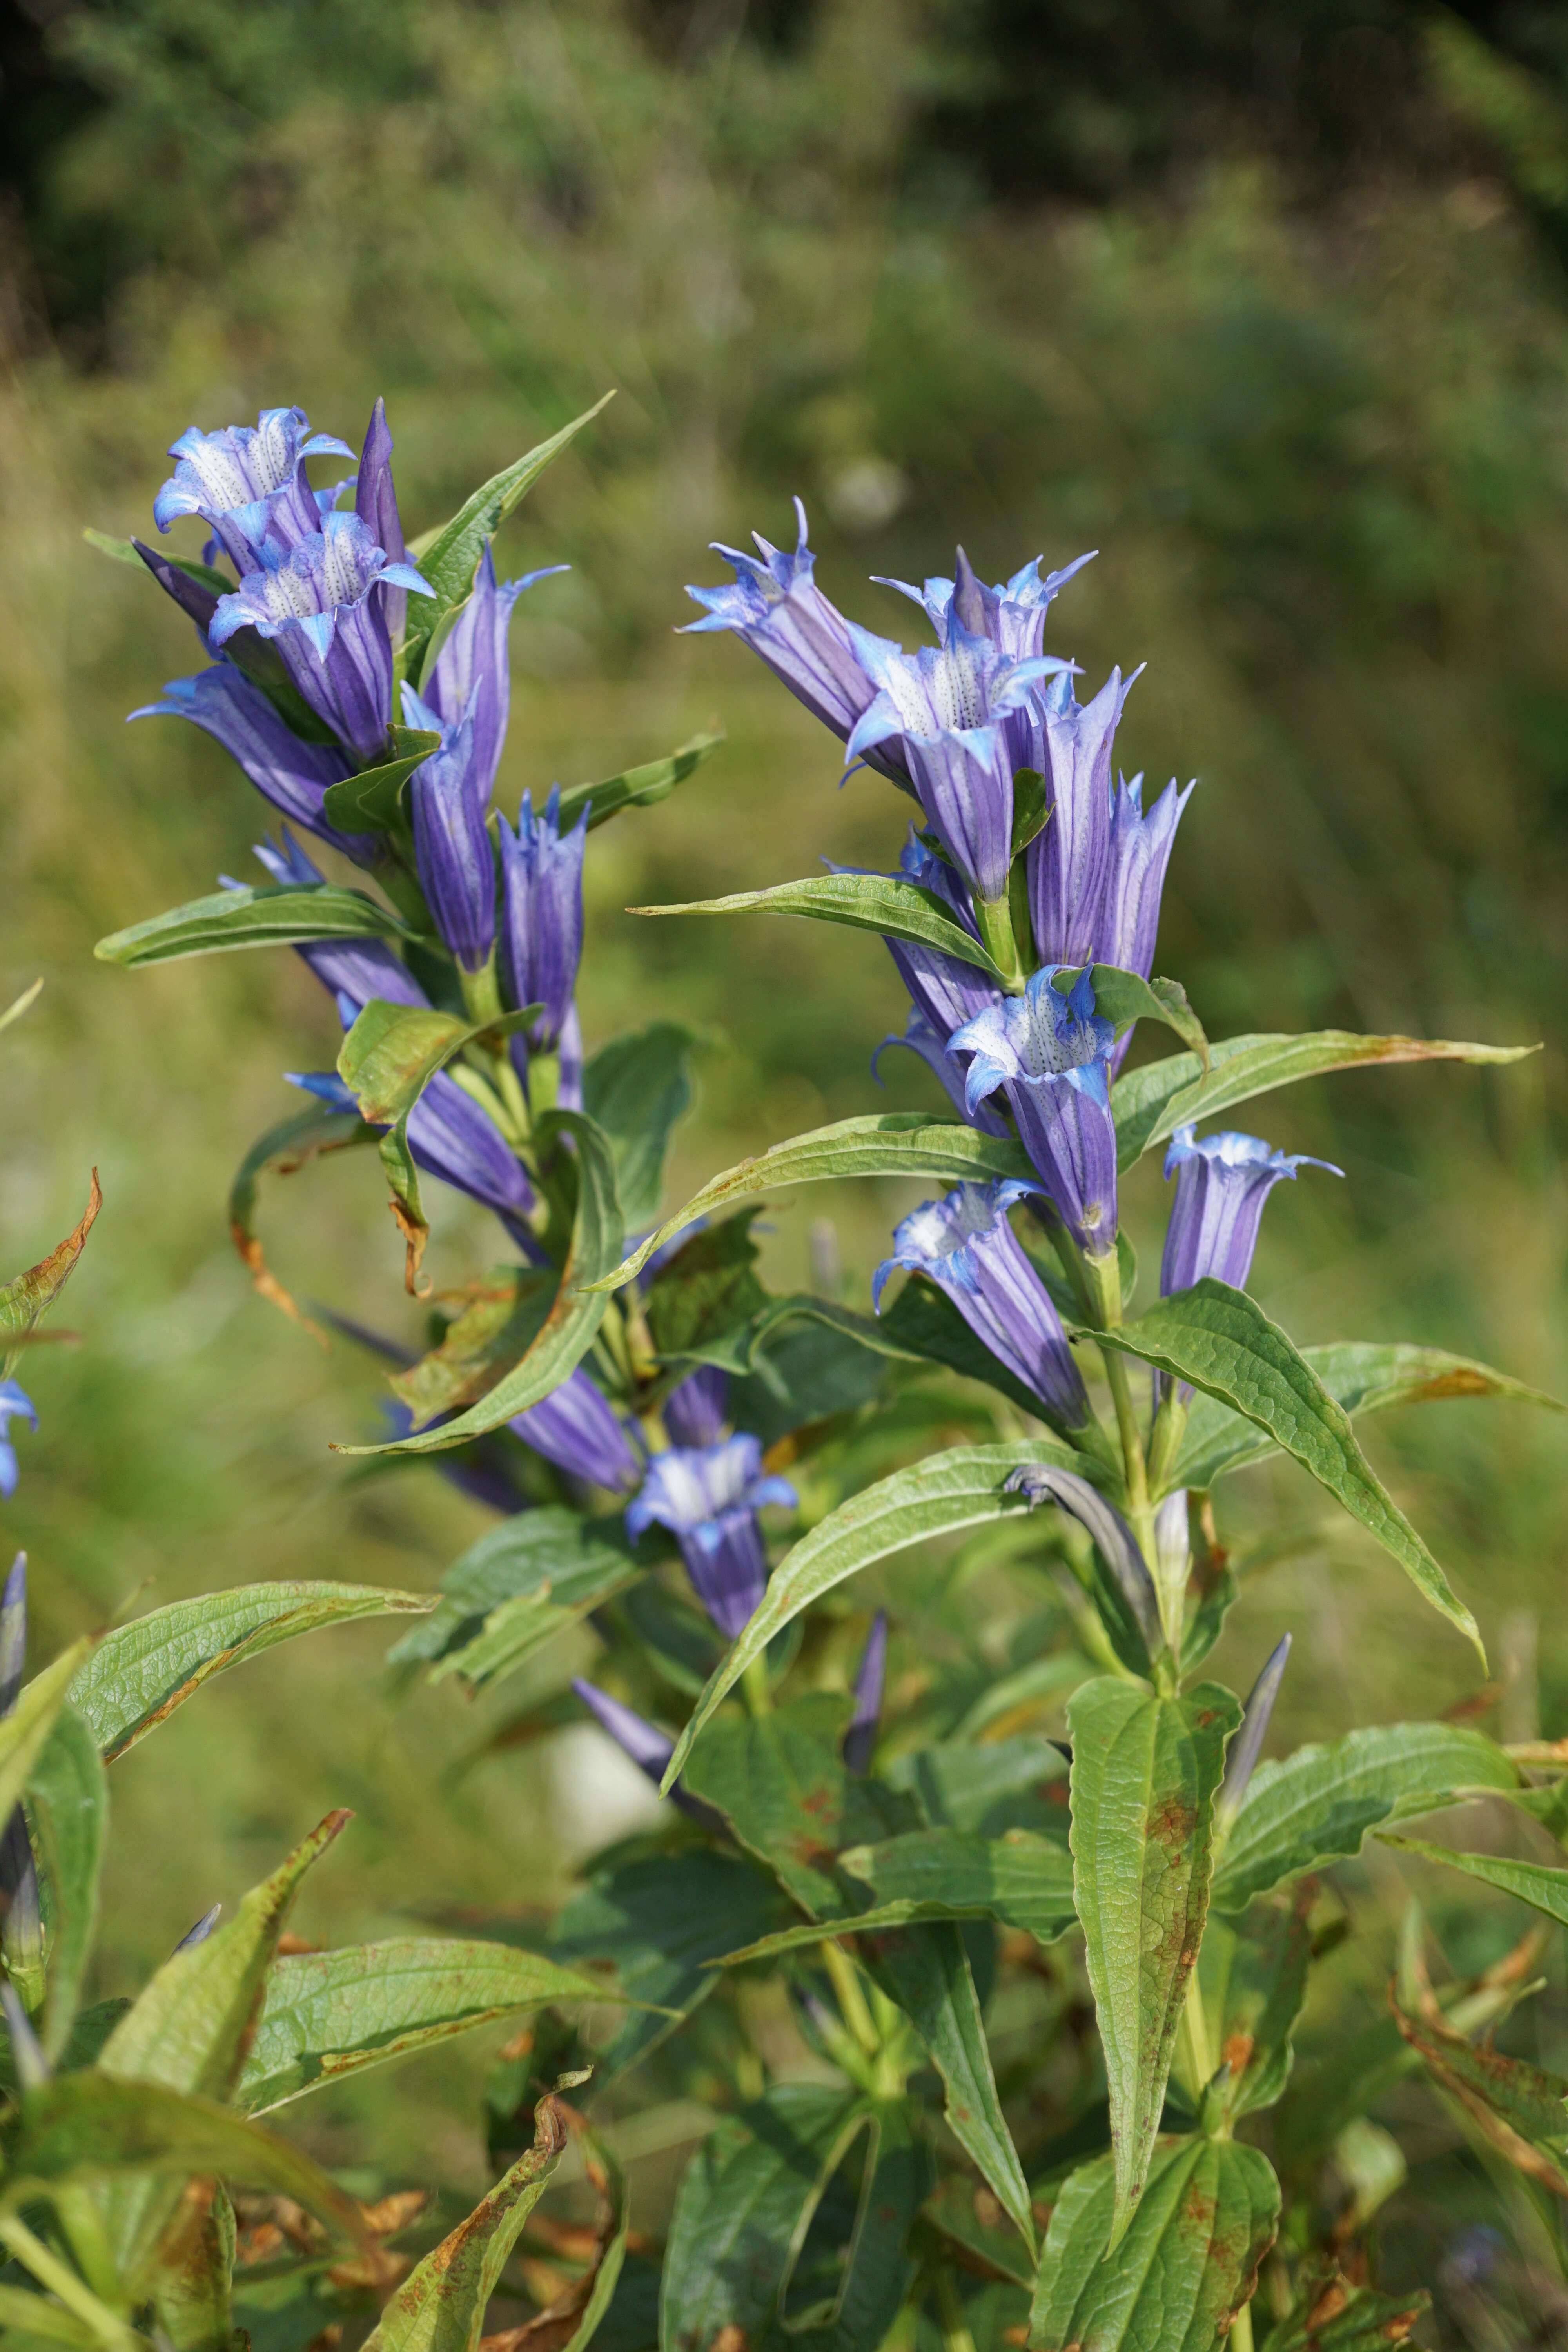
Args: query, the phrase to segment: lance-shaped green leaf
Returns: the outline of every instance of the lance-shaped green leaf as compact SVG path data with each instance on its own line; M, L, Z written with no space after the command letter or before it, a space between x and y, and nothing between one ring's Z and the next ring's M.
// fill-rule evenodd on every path
M758 1717L722 1718L712 1727L686 1779L690 1792L723 1813L744 1846L773 1868L794 1898L816 1916L851 1925L866 1901L865 1883L845 1870L840 1852L914 1824L913 1801L847 1769L841 1746L853 1702L847 1696L813 1693ZM967 1956L956 1928L937 1924L862 1943L862 1954L885 1990L908 2014L942 2078L949 2125L1027 2240L1032 2236L1027 2190L1000 2107Z
M1405 1404L1491 1396L1523 1402L1560 1412L1567 1409L1557 1400L1487 1366L1442 1349L1410 1343L1341 1342L1303 1349L1300 1354L1328 1393L1351 1416ZM1195 1399L1170 1484L1205 1490L1225 1474L1278 1452L1277 1443L1260 1426L1211 1395Z
M496 1611L514 1600L557 1601L574 1606L574 1596L605 1580L607 1587L628 1577L632 1564L631 1547L620 1517L589 1520L563 1507L545 1507L517 1514L488 1530L447 1572L435 1609L422 1623L410 1629L390 1654L390 1664L402 1664L460 1654L479 1635Z
M102 1197L96 1169L92 1171L89 1202L79 1225L36 1265L0 1286L0 1368L8 1375L14 1361L14 1352L27 1341L73 1272L101 1204Z
M795 2328L826 2352L876 2352L903 2301L912 2270L905 2242L931 2180L931 2161L900 2103L865 2100L830 2086L784 2083L724 2123L700 2147L682 2180L672 2216L661 2287L661 2352L711 2352L718 2344L760 2347L789 2342ZM858 2209L841 2218L848 2231L842 2249L826 2249L821 2294L805 2303L816 2276L795 2279L812 2226L837 2168L864 2138L863 2178ZM786 2301L795 2284L795 2327L785 2334Z
M830 1934L869 1933L928 1921L984 1917L1027 1932L1043 1943L1055 1940L1075 1923L1071 1858L1061 1845L1023 1831L993 1840L947 1827L910 1832L875 1844L847 1848L837 1855L838 1870L865 1885L871 1907L846 1920L801 1924L725 1957L725 1965L734 1966L808 1947Z
M1308 1917L1319 1889L1310 1877L1290 1892L1262 1898L1237 1920L1210 1914L1198 1959L1198 1987L1218 2063L1227 2070L1218 2100L1227 2120L1273 2105L1283 2091L1292 2065L1291 2036L1304 2000L1312 1945ZM1195 2110L1206 2086L1187 2071L1182 2073L1183 2086Z
M1511 2164L1563 2200L1568 2197L1568 2083L1523 2060L1505 2055L1489 2042L1478 2046L1443 2023L1438 2016L1415 2017L1395 2003L1394 2017L1400 2032L1436 2085L1458 2102L1481 2137Z
M593 406L476 489L446 525L412 541L408 553L433 591L432 596L411 600L401 664L403 675L416 681L427 667L426 651L447 618L469 596L485 545L550 465L607 404L614 392L605 394Z
M379 1140L374 1129L353 1114L343 1114L319 1101L268 1130L248 1151L233 1182L229 1201L229 1233L258 1293L322 1340L326 1339L270 1271L256 1227L258 1187L263 1174L293 1174L314 1159L341 1150Z
M92 1640L84 1637L66 1651L22 1689L12 1713L0 1719L0 1821L8 1822L40 1762L65 1705L72 1678L92 1649Z
M795 1916L793 1906L771 1878L742 1855L695 1846L616 1864L596 1874L561 1913L550 1948L554 1958L605 1975L605 1981L627 2000L648 2005L624 2020L601 2056L597 2079L605 2080L645 2054L718 1986L719 1975L708 1963L781 1928Z
M1430 2296L1423 2290L1395 2298L1351 2283L1336 2268L1310 2281L1294 2310L1278 2323L1267 2337L1267 2352L1387 2352L1387 2347L1405 2342L1430 2305Z
M1191 1287L1161 1300L1133 1323L1097 1335L1101 1342L1187 1382L1237 1410L1302 1465L1396 1559L1423 1597L1470 1640L1485 1664L1485 1651L1473 1615L1453 1592L1441 1569L1413 1526L1383 1487L1361 1450L1347 1412L1333 1400L1294 1344L1246 1292L1207 1276Z
M59 2075L23 2096L17 2135L8 2148L8 2191L13 2194L25 2181L49 2185L97 2181L106 2198L153 2182L165 2205L178 2201L187 2179L216 2173L240 2185L288 2195L345 2236L363 2239L363 2226L355 2205L305 2153L212 2100L153 2082L120 2080L95 2070Z
M50 1922L47 1958L47 2002L41 2038L46 2055L55 2061L64 2050L75 2020L82 1979L95 1935L100 1868L108 1811L107 1782L97 1740L82 1717L68 1705L59 1713L26 1783L26 1804L37 1868L47 1893L46 1914Z
M950 1923L930 1923L862 1936L858 1948L875 1982L907 2015L942 2083L945 2122L1031 2250L1035 2242L1028 2187L1001 2105L968 1953L959 1927Z
M605 1312L608 1298L597 1286L600 1276L616 1264L623 1245L623 1225L610 1145L594 1120L581 1114L556 1111L539 1122L542 1132L564 1131L575 1139L576 1204L566 1258L552 1307L520 1360L476 1403L439 1427L384 1444L334 1446L344 1454L422 1454L442 1450L493 1430L542 1400L569 1375L591 1348Z
M302 1633L370 1616L424 1614L431 1608L430 1596L348 1583L285 1580L261 1582L172 1603L111 1630L73 1675L69 1701L87 1723L107 1760L114 1761L162 1723L213 1676Z
M400 1938L336 1950L289 1955L276 1959L267 1979L261 2010L234 2096L235 2106L247 2115L269 2111L312 2090L514 2012L551 2001L613 1999L603 1984L543 1957L500 1943L438 1938Z
M626 807L648 807L665 799L726 740L722 728L698 733L667 757L639 766L601 782L577 785L562 791L558 814L559 827L563 835L571 829L586 808L590 832Z
M378 1149L392 1194L393 1213L407 1244L405 1286L411 1294L429 1231L422 1206L418 1175L408 1140L408 1119L426 1087L447 1063L482 1034L499 1040L523 1027L540 1011L536 1005L477 1024L430 1007L401 1005L373 998L360 1012L339 1050L337 1068L366 1122L384 1128Z
M404 787L408 778L441 744L437 731L395 725L388 730L395 758L328 787L321 808L329 823L343 833L396 833L408 827Z
M752 1659L811 1603L866 1566L928 1538L1029 1510L1026 1497L1006 1492L1006 1479L1019 1467L1043 1464L1068 1469L1083 1459L1047 1438L1003 1444L952 1448L885 1479L838 1507L790 1551L770 1580L763 1599L706 1688L679 1743L664 1781L666 1791L684 1767L697 1738Z
M1386 1833L1379 1837L1382 1843L1457 1869L1479 1883L1513 1896L1562 1925L1568 1925L1568 1871L1500 1856L1447 1848L1415 1839Z
M1142 2191L1159 2124L1174 2042L1206 1915L1212 1864L1213 1804L1223 1769L1225 1742L1240 1721L1240 1703L1219 1685L1203 1684L1180 1699L1151 1695L1128 1683L1103 1676L1078 1690L1067 1709L1072 1740L1071 1832L1076 1901L1106 2064L1115 2172L1115 2202L1110 2241L1119 2242Z
M949 1184L1002 1177L1037 1181L1023 1148L1011 1139L987 1137L956 1120L940 1119L920 1113L888 1113L846 1119L782 1142L714 1178L603 1280L603 1288L616 1289L635 1278L650 1255L688 1225L745 1200L798 1183L856 1177L931 1178Z
M566 2126L559 2105L548 2095L537 2103L534 2143L466 2220L417 2264L384 2306L377 2326L365 2339L363 2352L478 2352L487 2306L521 2231L558 2161L566 2141Z
M361 891L327 882L237 887L215 893L113 934L96 944L96 958L134 968L200 955L309 941L412 937L398 914Z
M1358 1854L1367 1832L1379 1824L1433 1811L1480 1792L1517 1789L1519 1771L1501 1748L1475 1728L1439 1721L1364 1727L1331 1743L1308 1745L1283 1759L1258 1766L1228 1832L1215 1871L1212 1900L1217 1909L1240 1912L1253 1897L1324 1864Z
M896 938L950 956L977 968L1001 988L1005 978L980 940L958 921L946 903L933 891L907 879L874 874L835 873L700 902L627 908L629 913L646 916L732 913L756 911L813 919Z
M104 2338L101 2325L91 2325L42 2293L0 2284L0 2326L8 2352L36 2352L44 2346L65 2347L65 2352L103 2352Z
M618 1192L625 1223L634 1231L654 1221L660 1204L666 1158L672 1130L689 1107L692 1096L689 1060L699 1033L678 1022L657 1022L644 1029L610 1041L589 1059L583 1071L583 1107L607 1135L615 1160Z
M1274 2241L1279 2212L1279 2186L1260 2151L1234 2142L1194 2137L1162 2140L1152 2153L1146 2191L1125 2235L1117 2236L1117 2188L1112 2158L1101 2158L1072 2174L1053 2211L1037 2280L1028 2337L1030 2352L1213 2352L1255 2291L1259 2267Z
M846 1879L837 1863L840 1852L915 1825L915 1805L872 1778L851 1774L843 1759L842 1743L855 1703L847 1695L817 1692L796 1697L760 1717L738 1716L719 1719L695 1756L685 1783L691 1793L724 1814L742 1844L774 1872L801 1906L819 1918L844 1918L864 1907L866 1897L859 1881Z
M344 1827L352 1815L340 1810L329 1814L268 1879L244 1895L230 1919L198 1944L177 1949L153 1976L111 2032L98 2059L99 2073L141 2088L151 2084L205 2098L226 2101L235 2087L280 1934L304 1873ZM179 2181L134 2178L110 2185L100 2202L105 2235L123 2271L134 2276L165 2227L180 2194Z
M1295 1034L1270 1033L1249 1034L1211 1045L1207 1075L1196 1052L1173 1056L1122 1076L1112 1088L1112 1108L1118 1133L1119 1164L1124 1169L1181 1125L1210 1118L1263 1093L1327 1072L1367 1066L1440 1061L1488 1064L1509 1064L1540 1050L1539 1046L1500 1047L1459 1042L1325 1031Z

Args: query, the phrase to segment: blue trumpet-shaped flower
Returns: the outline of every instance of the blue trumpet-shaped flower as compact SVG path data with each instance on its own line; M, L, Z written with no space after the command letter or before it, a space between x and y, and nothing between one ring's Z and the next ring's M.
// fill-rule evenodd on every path
M361 864L371 864L377 845L372 836L343 836L322 817L322 803L326 790L353 772L348 760L335 747L304 742L289 730L267 697L226 660L195 676L166 683L162 699L130 713L132 719L153 715L176 715L198 726L226 751L258 791L289 819Z
M634 1537L657 1521L675 1534L698 1597L726 1640L737 1637L762 1599L768 1568L756 1511L768 1503L794 1507L798 1497L784 1478L762 1474L760 1440L741 1433L719 1444L700 1448L672 1448L653 1457L643 1487L626 1511L626 1526Z
M676 1447L699 1448L714 1445L721 1439L726 1424L729 1376L721 1368L700 1365L672 1391L663 1404L662 1420Z
M502 971L511 1003L516 1009L537 1002L543 1009L528 1034L535 1050L549 1051L561 1042L572 1011L583 939L582 871L589 812L585 808L576 825L563 837L559 826L559 786L552 789L543 813L535 817L530 793L523 794L516 834L498 816L503 889Z
M301 462L310 456L333 454L353 460L353 451L335 436L311 433L305 413L295 406L262 411L255 427L231 426L208 434L191 426L171 446L169 454L177 460L174 475L159 489L153 512L160 532L183 515L196 515L205 521L241 574L255 569L267 541L287 549L320 528L321 503L306 479Z
M258 567L245 573L236 593L219 599L209 635L216 649L245 625L274 642L295 687L359 761L370 763L382 754L391 714L392 648L384 597L393 586L430 596L431 587L409 563L390 560L356 513L331 513L322 516L321 527L286 548L270 539L258 550Z
M735 583L717 588L689 586L686 593L707 609L703 619L689 625L686 634L731 630L752 647L800 701L845 741L877 693L858 656L849 624L816 585L804 504L795 499L799 542L794 553L775 548L759 534L752 535L761 558L715 543L715 550L735 567Z
M1038 557L1020 569L1007 583L988 587L980 582L962 548L957 551L954 579L931 577L919 588L891 578L880 583L907 596L925 611L940 642L945 646L952 615L971 635L987 637L1008 661L1026 660L1041 654L1046 614L1060 589L1094 557L1092 551L1041 580Z
M1176 1190L1166 1233L1161 1276L1162 1296L1169 1296L1209 1276L1237 1287L1244 1287L1249 1274L1265 1202L1275 1185L1308 1164L1342 1176L1343 1171L1321 1160L1281 1154L1262 1139L1239 1132L1222 1132L1198 1140L1190 1123L1174 1130L1164 1162L1165 1178L1175 1177Z
M1065 662L1043 656L1010 662L986 636L972 634L952 611L943 645L907 655L894 644L852 626L850 635L863 668L878 690L847 739L850 756L876 752L879 767L912 789L942 847L972 891L993 904L1005 894L1011 860L1015 772L1035 763L1038 719L1032 710L1033 688L1039 680L1067 669Z
M387 423L384 400L377 396L367 428L355 480L354 511L375 544L383 548L390 562L399 565L406 561L406 550L391 466L394 444ZM401 635L405 616L406 593L402 587L391 586L384 592L384 607L389 631L395 640Z
M579 1366L547 1398L510 1420L508 1428L544 1458L583 1482L629 1495L643 1477L647 1459L639 1444L586 1372Z
M39 1965L43 1957L39 1895L35 1859L24 1809L17 1803L0 1834L0 1917L5 1959L12 1965ZM0 1592L0 1717L9 1717L16 1708L25 1668L27 1633L26 1553L18 1551Z
M1034 762L1043 776L1050 818L1026 852L1032 922L1038 952L1049 963L1077 965L1109 960L1100 940L1102 912L1110 871L1112 819L1110 761L1114 733L1131 685L1114 669L1108 683L1086 707L1078 704L1069 676L1059 676L1040 698L1039 753Z
M1000 1137L1007 1133L1005 1120L983 1104L970 1109L965 1090L970 1056L950 1053L944 1039L918 1011L911 1013L902 1035L891 1034L884 1038L872 1057L872 1071L880 1080L878 1066L882 1054L890 1046L901 1046L912 1052L926 1064L965 1119L979 1131Z
M1119 782L1112 810L1110 860L1103 909L1095 943L1095 960L1132 971L1147 980L1152 972L1163 884L1176 830L1195 785L1178 791L1173 779L1145 814L1142 803L1142 776Z
M497 581L491 551L487 543L472 589L421 688L422 698L447 727L468 716L474 726L472 761L486 805L492 791L510 716L510 672L507 638L517 598L539 582L570 569L563 565L546 567L505 583Z
M939 1202L927 1202L905 1218L895 1230L893 1255L877 1269L872 1292L878 1307L888 1278L898 1266L925 1275L946 1294L989 1351L1037 1398L1047 1419L1068 1430L1082 1426L1089 1419L1089 1401L1054 1304L1007 1220L1008 1207L1036 1188L1009 1179L986 1184L962 1183Z
M674 1742L658 1728L585 1679L574 1677L572 1687L605 1732L658 1788L674 1752ZM671 1802L707 1830L723 1832L726 1826L721 1814L684 1790L678 1781L669 1793Z
M873 1619L853 1685L854 1709L844 1737L842 1748L845 1763L851 1773L862 1778L868 1770L879 1727L885 1675L888 1628L887 1612L879 1610Z
M1009 997L978 1015L948 1039L949 1051L973 1054L965 1096L972 1108L1001 1088L1012 1108L1021 1139L1053 1205L1079 1247L1092 1256L1113 1252L1117 1227L1116 1134L1109 1100L1109 1058L1114 1040L1113 1024L1098 1015L1087 970L1065 997L1052 985L1054 966L1034 973L1023 997Z
M441 746L413 772L410 782L416 857L420 883L442 939L460 966L470 973L479 971L489 959L496 935L496 867L487 820L490 784L478 759L473 693L468 709L450 725L405 684L403 690L404 719L407 726L439 732Z
M37 1429L37 1414L32 1401L15 1380L0 1380L0 1496L8 1498L16 1492L20 1475L15 1444L9 1434L11 1422L20 1417L34 1430Z

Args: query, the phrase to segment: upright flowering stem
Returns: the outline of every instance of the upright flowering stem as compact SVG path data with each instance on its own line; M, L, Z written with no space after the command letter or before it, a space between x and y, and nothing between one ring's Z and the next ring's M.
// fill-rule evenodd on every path
M1152 1574L1158 1569L1155 1522L1142 1434L1132 1394L1127 1360L1119 1350L1102 1346L1100 1353L1116 1414L1130 1522ZM1111 1330L1123 1322L1120 1261L1115 1253L1100 1257L1084 1256L1080 1262L1093 1307L1093 1317L1098 1329ZM1171 1628L1166 1626L1167 1642L1171 1640Z

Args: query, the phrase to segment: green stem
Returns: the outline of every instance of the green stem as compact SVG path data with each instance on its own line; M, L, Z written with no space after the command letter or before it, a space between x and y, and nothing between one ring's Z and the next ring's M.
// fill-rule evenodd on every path
M503 1011L500 992L494 949L486 962L477 972L470 972L459 964L458 968L465 1008L471 1022L481 1023L498 1019Z
M743 1670L742 1677L742 1688L747 1704L752 1715L760 1717L771 1713L773 1704L764 1650L753 1657Z
M819 1948L843 2021L861 2050L869 2057L877 2056L882 2042L873 2021L854 1966L841 1946L830 1937Z
M1233 2315L1227 2340L1228 2352L1253 2352L1254 2339L1249 2305L1238 2308Z
M1202 2000L1197 1973L1195 1968L1190 1979L1183 2016L1182 2029L1186 2036L1194 2081L1195 2094L1199 2098L1215 2072L1215 2064L1206 2016Z
M962 2301L951 2271L943 2267L935 2273L936 2298L940 2324L945 2352L975 2352L974 2340L964 2316Z
M16 2215L0 2216L0 2243L4 2243L34 2277L113 2352L128 2352L143 2342L136 2331L107 2307L66 2264Z
M998 899L989 901L975 898L973 904L982 942L1003 976L1004 985L1010 994L1022 994L1026 980L1018 949L1008 897L1005 895Z

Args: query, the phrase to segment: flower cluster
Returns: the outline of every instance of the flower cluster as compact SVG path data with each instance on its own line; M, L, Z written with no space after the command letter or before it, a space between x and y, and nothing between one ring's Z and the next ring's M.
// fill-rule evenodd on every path
M912 653L845 618L816 586L804 510L797 502L798 539L793 552L757 538L757 554L721 547L736 572L733 585L688 591L705 611L692 629L736 633L863 763L914 799L920 810L893 878L919 886L976 945L973 961L894 933L886 941L911 1002L904 1044L931 1068L964 1120L987 1137L1016 1139L1035 1178L962 1185L904 1219L873 1286L877 1305L895 1266L934 1283L1053 1428L1077 1440L1092 1422L1090 1403L1056 1304L1008 1219L1014 1204L1027 1199L1066 1261L1090 1322L1120 1302L1118 1139L1110 1091L1132 1034L1100 1011L1091 967L1110 966L1146 983L1152 972L1163 889L1177 827L1193 788L1171 783L1145 812L1142 779L1113 775L1114 740L1132 679L1115 670L1086 704L1076 697L1077 665L1045 651L1047 620L1057 595L1089 557L1042 576L1037 559L995 586L983 584L960 549L952 578L887 583L922 608L936 640ZM1245 1285L1268 1192L1303 1164L1254 1138L1226 1134L1197 1140L1191 1127L1178 1129L1165 1167L1177 1180L1161 1277L1164 1296L1208 1277ZM1175 1498L1150 1545L1186 1556L1185 1517Z
M544 1107L580 1108L582 1050L574 992L583 940L582 873L588 811L563 834L556 792L538 814L525 793L515 830L491 803L509 719L508 630L517 598L560 565L500 582L487 542L466 595L445 608L416 678L404 649L411 600L435 600L436 591L407 556L392 469L392 438L378 399L354 471L330 488L311 488L306 460L355 453L292 407L263 411L256 425L185 431L171 447L176 468L153 502L159 531L193 516L207 528L203 566L183 563L135 541L143 562L195 623L213 663L132 716L177 715L216 738L284 820L369 873L415 921L419 952L408 961L373 940L300 944L298 951L331 994L345 1030L373 1000L408 1007L457 999L476 1017L538 1008L508 1053L524 1103L537 1099L540 1056L552 1059ZM538 1187L524 1160L522 1122L497 1115L497 1096L441 1072L426 1087L408 1122L409 1147L417 1166L492 1209L531 1256ZM438 744L409 774L397 817L382 832L344 831L325 814L331 789L396 758L403 730L429 730ZM300 887L326 878L287 830L256 853L277 884ZM332 1108L352 1111L354 1103L333 1073L294 1078ZM215 584L226 562L236 577L226 593Z

